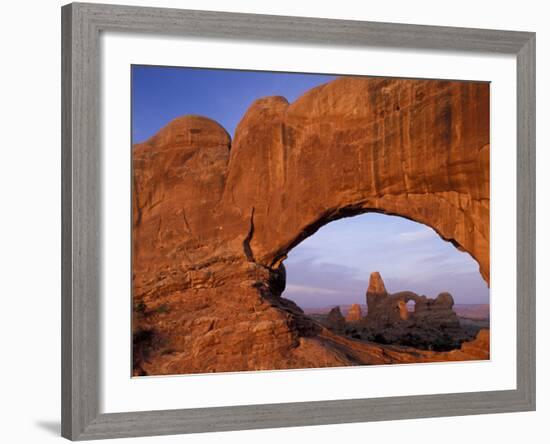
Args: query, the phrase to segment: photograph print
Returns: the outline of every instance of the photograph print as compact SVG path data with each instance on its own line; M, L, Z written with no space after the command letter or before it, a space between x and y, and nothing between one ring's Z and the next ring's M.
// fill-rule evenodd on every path
M490 360L490 83L472 80L440 80L132 65L132 101L132 376L145 376Z

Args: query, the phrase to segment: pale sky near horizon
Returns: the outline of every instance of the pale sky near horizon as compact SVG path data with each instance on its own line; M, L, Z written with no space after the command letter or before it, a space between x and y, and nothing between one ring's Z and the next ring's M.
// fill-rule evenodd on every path
M380 271L389 292L409 290L432 297L444 291L450 291L457 303L489 303L489 289L479 273L477 263L466 253L458 251L452 244L444 241L429 227L400 217L370 213L330 223L292 250L285 262L287 273L287 286L284 296L307 308L354 303L364 303L369 276L372 271ZM251 103L258 98L273 95L281 95L291 102L310 89L337 77L320 75L162 67L132 66L132 142L136 143L146 140L173 119L186 114L198 114L217 120L233 137L236 126Z

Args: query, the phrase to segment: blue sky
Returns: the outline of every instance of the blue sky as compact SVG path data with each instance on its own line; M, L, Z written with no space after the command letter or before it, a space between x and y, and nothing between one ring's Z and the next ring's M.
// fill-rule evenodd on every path
M332 222L292 250L285 264L287 271L287 289L284 295L304 307L318 307L337 304L364 303L369 274L373 271L380 271L389 292L409 290L432 297L444 291L449 291L454 297L456 303L489 303L489 290L479 274L477 263L466 253L458 251L452 244L444 242L431 228L399 217L376 214L366 214ZM309 89L337 77L318 75L162 67L133 66L132 71L132 135L134 144L146 140L173 119L186 114L198 114L217 120L233 137L236 126L252 102L261 97L273 95L282 95L292 102Z
M132 66L132 143L139 143L149 138L174 118L187 114L196 114L206 116L220 123L233 137L235 128L248 107L257 99L264 96L281 95L291 102L295 100L307 90L336 78L331 76L304 74L280 73L183 68L136 66Z

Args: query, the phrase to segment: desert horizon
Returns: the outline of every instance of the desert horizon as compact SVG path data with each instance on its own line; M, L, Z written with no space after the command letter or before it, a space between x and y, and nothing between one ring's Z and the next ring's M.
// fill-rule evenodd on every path
M462 317L468 319L477 319L482 320L489 319L490 315L490 304L458 304L454 303L453 309L459 317ZM336 304L321 306L300 306L306 314L326 314L334 307L339 306L343 314L346 315L351 307L356 304L360 305L361 309L364 314L367 314L368 310L368 306L366 303L362 304L359 303L345 304L334 303Z

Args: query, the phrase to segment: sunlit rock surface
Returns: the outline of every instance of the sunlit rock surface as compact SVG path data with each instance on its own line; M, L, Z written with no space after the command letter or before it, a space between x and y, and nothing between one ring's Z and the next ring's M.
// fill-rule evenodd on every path
M361 308L359 304L352 304L348 311L348 312L345 318L347 322L357 322L362 320L362 313Z

